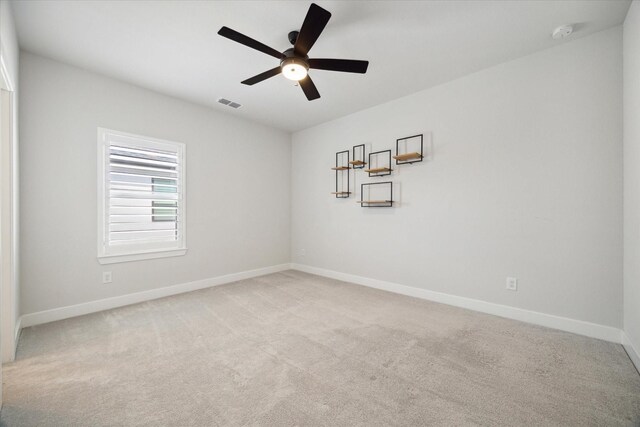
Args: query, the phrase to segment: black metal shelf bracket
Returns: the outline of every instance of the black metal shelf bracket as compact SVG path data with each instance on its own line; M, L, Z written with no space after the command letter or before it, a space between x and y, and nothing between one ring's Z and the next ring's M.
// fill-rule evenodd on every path
M368 160L368 165L369 169L365 170L369 173L369 177L377 177L391 175L392 171L391 166L391 149L374 152L369 153ZM372 157L377 159L385 157L385 153L387 158L386 164L381 165L376 161L375 163L377 167L373 168Z
M343 150L345 151L336 152L335 169L335 198L349 198L351 194L350 189L350 170L351 166L350 162L350 150ZM345 179L346 174L346 188L344 187Z
M396 165L411 164L423 161L424 155L423 134L419 134L401 138L396 140L396 156L393 157L396 159ZM419 138L420 152L409 151L408 147L410 142L413 143L417 143ZM402 154L399 149L401 144L404 144L404 149ZM406 159L401 158L406 155ZM411 156L411 154L416 154L415 156Z
M366 164L365 159L365 144L361 144L359 145L352 146L353 162L349 163L352 164L353 169L360 169L364 168Z
M379 182L365 183L361 184L361 189L360 196L363 199L357 202L364 208L387 207L393 207L394 200L393 199L393 181L388 181L386 182ZM371 199L371 189L368 189L367 194L368 199L366 200L364 199L365 195L365 186L388 186L388 191L385 195L376 199Z

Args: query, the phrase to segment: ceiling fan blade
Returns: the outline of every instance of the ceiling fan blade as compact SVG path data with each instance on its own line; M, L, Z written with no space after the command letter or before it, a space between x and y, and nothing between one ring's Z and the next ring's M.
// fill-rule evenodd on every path
M361 60L335 59L309 59L309 67L315 69L344 72L357 73L366 73L369 62Z
M309 101L311 101L320 98L320 95L315 85L309 76L307 75L305 78L299 81L299 84L306 96Z
M275 57L279 59L283 59L283 54L272 48L266 45L240 33L225 26L223 26L218 32L218 34L224 37L264 53Z
M305 57L320 35L327 24L331 16L330 12L313 3L310 6L295 43L294 48L295 53Z
M249 85L253 85L269 78L277 75L281 73L281 67L279 66L274 68L252 77L241 82L242 84Z

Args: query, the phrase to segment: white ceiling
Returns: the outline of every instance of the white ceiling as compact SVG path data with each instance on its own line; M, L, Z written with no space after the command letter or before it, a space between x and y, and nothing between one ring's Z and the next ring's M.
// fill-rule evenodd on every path
M371 61L366 75L311 70L311 74L322 97L309 103L300 89L280 75L251 87L242 85L240 81L278 65L277 59L218 36L217 32L224 24L281 51L288 48L287 33L300 28L310 1L13 1L13 6L20 44L23 49L157 91L289 131L299 130L410 94L505 61L526 55L562 42L551 40L550 33L557 26L568 22L577 28L572 38L581 37L622 23L631 0L570 1L318 1L334 15L310 53L310 57L363 59ZM215 102L220 96L243 104L243 108L236 111Z

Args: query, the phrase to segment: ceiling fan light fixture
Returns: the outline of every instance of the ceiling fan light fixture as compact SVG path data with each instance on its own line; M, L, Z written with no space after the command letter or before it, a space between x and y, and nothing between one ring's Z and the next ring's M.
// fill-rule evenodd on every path
M306 62L298 58L288 58L283 60L281 64L281 68L283 76L286 78L293 81L299 81L303 79L307 76L309 67Z

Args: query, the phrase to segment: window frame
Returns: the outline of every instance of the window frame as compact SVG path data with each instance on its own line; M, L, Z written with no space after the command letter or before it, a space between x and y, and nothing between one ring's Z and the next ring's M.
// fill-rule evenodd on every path
M98 132L97 202L98 224L97 247L97 258L100 264L108 264L141 260L185 255L187 251L186 240L186 145L182 143L133 134L99 127ZM147 149L162 149L176 152L179 166L178 177L178 197L177 222L179 239L174 242L163 242L123 245L118 248L106 245L107 240L109 213L109 182L107 175L110 162L108 152L110 142L120 142L129 147Z

